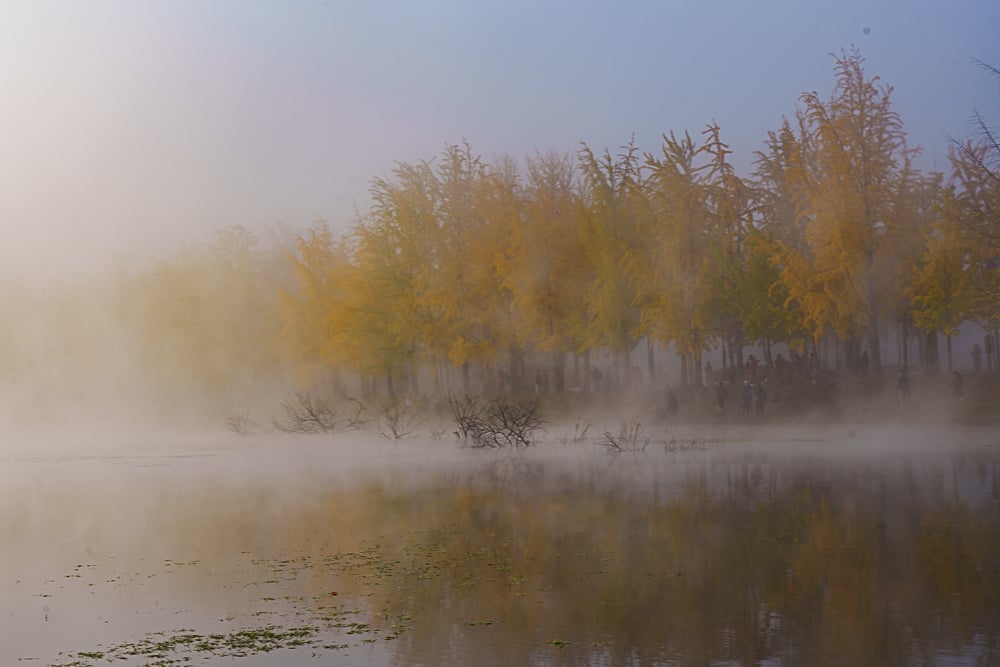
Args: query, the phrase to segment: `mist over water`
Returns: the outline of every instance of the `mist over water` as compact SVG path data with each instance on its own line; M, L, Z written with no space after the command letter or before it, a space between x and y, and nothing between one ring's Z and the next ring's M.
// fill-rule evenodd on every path
M829 6L734 3L723 12L704 3L574 6L570 12L541 3L414 3L410 7L300 1L293 6L236 3L50 4L43 1L0 5L0 146L0 636L0 666L203 665L1000 665L1000 164L996 128L996 2L901 8L844 0Z
M1000 442L990 430L858 427L839 433L805 426L771 430L685 428L678 437L705 440L705 448L669 451L662 441L644 451L610 456L597 437L566 445L553 441L519 453L461 449L452 441L418 437L393 443L367 435L164 439L131 453L112 447L99 454L63 448L3 457L0 515L5 622L0 633L4 659L36 658L43 664L102 664L81 655L107 651L129 664L147 664L149 656L129 656L119 647L149 636L221 635L251 628L315 628L306 645L280 647L248 657L238 664L620 664L701 664L708 661L748 660L803 664L836 660L862 665L960 660L991 664L998 641ZM222 648L199 652L183 647L164 651L165 659L232 664Z

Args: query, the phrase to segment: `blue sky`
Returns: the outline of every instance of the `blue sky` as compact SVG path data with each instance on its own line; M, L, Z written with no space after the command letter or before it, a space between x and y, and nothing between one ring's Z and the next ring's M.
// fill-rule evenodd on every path
M1000 85L974 66L973 57L1000 65L1000 3L993 1L689 2L403 1L256 2L249 0L26 2L0 4L0 85L4 110L0 127L0 263L9 272L50 265L72 268L105 263L113 256L161 254L180 243L204 240L221 227L240 223L256 230L280 222L299 229L322 217L344 229L367 204L367 183L400 162L429 158L464 138L485 158L504 152L520 158L537 150L617 147L634 135L641 149L655 150L664 131L699 131L712 119L718 122L744 175L768 131L794 113L800 92L831 93L833 53L856 45L867 59L867 70L895 88L893 99L913 143L924 147L923 168L946 168L946 136L965 137L974 108L1000 123Z

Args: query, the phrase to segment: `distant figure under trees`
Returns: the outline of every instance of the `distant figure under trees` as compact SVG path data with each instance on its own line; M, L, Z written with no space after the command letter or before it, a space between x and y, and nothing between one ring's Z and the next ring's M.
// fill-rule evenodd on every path
M910 383L907 371L905 367L901 367L898 372L897 381L897 398L900 406L904 406L909 398L910 390Z
M748 380L744 380L741 393L741 415L745 417L751 416L752 414L753 388Z
M763 381L754 386L754 408L755 416L763 418L767 395Z
M774 360L775 374L776 378L779 383L785 383L788 365L788 361L784 358L780 352L779 352Z
M666 400L666 412L668 416L673 417L677 415L678 411L678 400L675 393L672 389L668 389Z
M715 389L716 410L717 414L722 415L724 414L725 405L729 394L722 381L719 381Z

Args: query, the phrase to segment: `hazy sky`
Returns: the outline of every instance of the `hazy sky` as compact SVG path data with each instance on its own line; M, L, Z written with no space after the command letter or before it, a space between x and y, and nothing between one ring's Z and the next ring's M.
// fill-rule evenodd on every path
M198 0L50 2L5 0L0 5L0 256L5 273L56 266L73 269L109 260L115 252L166 253L182 241L203 241L222 226L242 224L254 229L280 222L299 229L322 217L345 228L366 205L369 180L388 173L396 162L429 158L464 138L487 159L501 152L521 157L538 149L576 150L581 140L596 148L620 146L634 133L640 148L655 150L664 131L700 130L714 117L745 175L766 134L794 111L801 91L832 92L832 53L855 44L867 59L867 71L895 87L894 100L913 143L925 147L924 168L946 168L946 136L966 137L975 107L1000 125L1000 85L972 64L973 57L1000 65L1000 3L995 0L814 2L809 0L646 2L512 0L267 2Z

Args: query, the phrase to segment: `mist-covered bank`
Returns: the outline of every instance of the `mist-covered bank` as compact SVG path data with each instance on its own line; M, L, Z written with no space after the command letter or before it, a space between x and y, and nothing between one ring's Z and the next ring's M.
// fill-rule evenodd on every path
M145 262L133 256L85 279L68 270L58 282L25 273L0 285L0 420L39 426L84 423L202 424L254 412L270 423L283 402L303 393L328 401L436 403L455 395L574 396L614 406L672 389L695 396L716 382L780 385L793 369L805 383L791 398L834 380L843 393L891 391L899 369L947 388L955 372L978 379L1000 374L997 143L988 120L976 115L976 139L951 144L945 171L921 172L902 117L893 108L892 88L867 70L862 52L851 47L833 56L834 83L828 96L805 91L755 151L751 173L738 174L721 125L710 121L700 132L664 131L659 146L641 147L633 140L614 150L581 143L576 151L484 158L466 141L446 146L438 156L396 165L370 181L371 206L347 226L321 220L298 230L277 225L264 233L233 226Z

